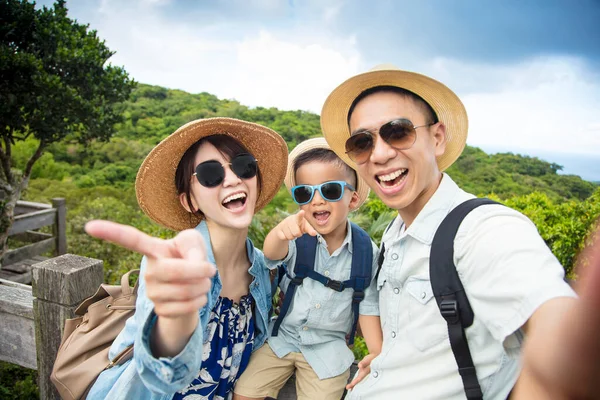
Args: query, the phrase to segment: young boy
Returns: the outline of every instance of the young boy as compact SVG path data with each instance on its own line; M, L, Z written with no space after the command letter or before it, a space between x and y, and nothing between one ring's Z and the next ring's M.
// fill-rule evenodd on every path
M267 397L275 398L289 377L295 372L298 399L340 399L346 386L354 357L346 342L346 338L351 329L354 318L352 308L353 288L337 291L308 276L297 286L287 313L282 319L271 323L271 334L267 344L254 353L246 370L234 388L236 399L261 399ZM323 138L314 138L299 144L290 154L285 182L300 210L297 214L287 217L268 234L264 243L264 254L271 269L284 263L287 267L286 275L279 286L285 291L289 289L298 255L297 240L305 234L317 237L314 271L332 280L343 282L350 278L353 253L352 229L348 217L349 212L358 208L365 200L369 191L364 181L331 150ZM359 323L369 351L369 361L380 352L382 340L376 287L374 279L377 263L377 246L369 239L372 254L372 272L363 299L359 304Z

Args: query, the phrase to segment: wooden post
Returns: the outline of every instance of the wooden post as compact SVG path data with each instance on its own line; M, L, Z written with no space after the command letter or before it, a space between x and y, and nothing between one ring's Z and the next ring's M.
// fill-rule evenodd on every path
M92 296L103 281L103 261L70 254L67 254L32 265L33 304L39 380L38 382L41 399L61 399L50 380L50 376L63 333L65 319L73 317L75 308L86 298Z
M54 225L54 235L56 238L56 246L55 255L58 256L66 254L67 250L66 231L66 200L63 198L53 198L52 201L52 206L57 210L56 217L56 222Z

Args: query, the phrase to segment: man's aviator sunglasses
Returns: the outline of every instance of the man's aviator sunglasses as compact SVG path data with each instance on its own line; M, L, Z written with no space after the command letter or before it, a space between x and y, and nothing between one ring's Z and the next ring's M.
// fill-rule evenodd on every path
M435 124L436 122L418 126L414 126L412 122L407 119L401 118L393 120L382 125L379 129L379 137L390 146L398 150L405 150L411 148L414 144L416 140L416 129L423 127L428 127ZM346 153L352 161L358 164L365 163L369 158L372 152L374 146L375 140L372 133L367 130L361 130L354 134L346 141L345 145Z
M298 205L303 205L309 203L314 197L315 190L318 190L321 196L325 201L336 202L342 199L345 191L345 187L348 187L351 191L355 191L353 186L343 181L330 181L317 185L299 185L292 187L291 191L293 199Z
M232 158L230 163L221 164L218 160L209 160L201 163L196 166L194 176L198 179L199 183L204 186L210 188L216 187L222 183L225 177L225 171L224 166L229 165L231 166L231 170L241 179L250 179L257 175L258 169L257 161L251 154L243 153Z

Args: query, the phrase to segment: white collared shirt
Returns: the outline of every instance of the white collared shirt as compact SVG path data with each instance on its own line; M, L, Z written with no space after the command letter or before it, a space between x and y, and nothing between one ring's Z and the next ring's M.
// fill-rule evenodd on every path
M564 280L564 270L539 235L535 226L528 218L516 211L500 205L486 205L475 209L465 218L459 229L454 242L454 261L475 315L474 324L466 330L469 346L483 393L485 399L505 399L515 383L520 370L519 353L522 336L520 329L539 306L552 298L576 295ZM460 189L445 173L440 186L411 225L404 231L402 220L398 216L381 241L385 244L385 259L378 280L381 322L384 338L382 352L371 364L371 374L348 395L347 399L465 399L464 389L449 342L446 322L441 315L434 297L429 278L429 256L433 237L438 227L449 212L462 202L474 197Z

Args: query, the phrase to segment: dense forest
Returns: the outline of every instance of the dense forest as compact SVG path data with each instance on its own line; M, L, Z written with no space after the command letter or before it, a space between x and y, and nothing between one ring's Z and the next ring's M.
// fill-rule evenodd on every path
M140 83L126 103L120 105L123 121L117 125L115 135L108 141L96 141L84 146L74 138L52 144L49 149L33 167L30 184L23 196L25 200L46 202L55 197L63 197L67 199L68 252L104 260L106 281L115 283L124 271L137 267L141 256L91 238L82 231L86 221L97 218L108 219L132 225L152 235L171 237L174 233L155 224L140 211L135 197L134 182L138 167L152 147L186 122L199 118L226 116L257 122L273 128L284 137L290 149L303 140L320 135L319 115L302 111L282 111L275 108L249 108L231 100L223 100L207 93L193 94ZM462 156L447 172L464 189L477 195L491 197L521 211L533 220L545 241L573 279L573 264L578 251L584 244L600 211L600 187L577 176L559 174L562 166L535 158L508 153L489 155L477 148L467 146ZM261 247L266 233L286 215L295 211L296 207L283 187L272 202L255 217L250 234L257 247ZM394 213L372 195L365 205L350 217L365 229L378 241ZM9 397L37 397L33 376L18 367L3 363L0 367L9 381L0 381L0 391ZM15 167L22 168L38 145L33 138L15 144L12 156ZM365 350L363 341L358 339L354 350L359 358ZM8 390L15 376L19 376L13 389Z
M123 271L133 268L139 261L139 256L128 251L93 240L82 231L84 223L93 218L104 218L132 225L151 234L168 237L174 234L150 221L138 208L133 187L137 170L143 159L152 147L180 126L193 119L217 116L235 117L263 124L272 128L283 136L291 150L297 143L320 134L319 115L302 111L282 111L275 108L249 108L231 100L222 100L208 93L192 94L177 90L169 90L161 87L139 84L127 102L121 105L123 118L111 140L106 142L97 141L85 146L69 140L54 144L33 167L31 184L23 196L26 200L46 202L55 197L67 198L69 252L105 260L106 279L113 283ZM490 155L477 148L467 146L462 156L447 172L465 190L480 196L490 196L525 213L535 222L543 237L567 270L571 272L574 258L594 220L600 213L600 190L598 185L581 179L577 176L559 174L562 166L535 158L507 153ZM296 207L283 187L272 203L258 214L251 228L251 236L259 247L268 230ZM377 241L394 214L373 196L363 207L352 215L352 219L365 228ZM17 143L13 154L15 165L21 166L36 147L35 139Z

